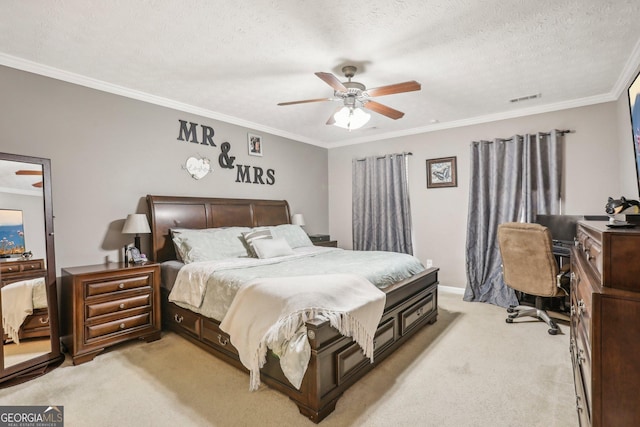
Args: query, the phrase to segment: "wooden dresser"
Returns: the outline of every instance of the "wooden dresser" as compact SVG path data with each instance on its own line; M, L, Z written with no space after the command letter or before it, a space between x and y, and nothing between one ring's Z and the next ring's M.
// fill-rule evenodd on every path
M43 259L26 260L16 259L8 259L0 261L0 281L2 285L23 280L46 276L46 271Z
M160 296L160 265L151 263L127 266L119 262L62 269L61 304L61 341L76 365L91 360L107 347L132 339L138 338L150 341L159 339L161 331Z
M581 426L607 427L612 426L640 426L640 407L638 395L640 388L640 226L630 229L609 229L606 222L584 221L578 224L576 245L572 250L572 257L570 350L573 364L577 411Z
M8 284L24 280L46 277L47 272L45 268L44 259L25 260L19 259L3 259L0 263L0 288ZM47 308L36 308L31 315L28 315L23 322L18 332L18 336L20 340L31 338L49 337L50 333L49 316ZM8 339L8 335L4 334L4 340Z

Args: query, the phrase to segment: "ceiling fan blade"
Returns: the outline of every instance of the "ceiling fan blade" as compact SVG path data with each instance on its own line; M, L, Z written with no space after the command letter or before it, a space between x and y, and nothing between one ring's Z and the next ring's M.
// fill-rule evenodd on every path
M333 99L329 98L321 98L319 99L313 99L296 101L279 103L276 105L281 106L292 105L296 104L309 103L315 102L330 101Z
M43 182L41 181L39 182L35 182L37 183L32 184L32 186L38 188L42 188L43 186Z
M315 75L317 76L330 86L336 91L343 92L348 92L348 90L338 78L334 75L330 73L322 72L316 72Z
M374 101L369 100L363 104L363 107L370 110L388 117L392 119L396 120L403 117L404 113L387 106Z
M415 81L408 81L401 83L395 84L369 89L363 92L364 95L368 95L370 97L374 97L387 95L408 92L413 91L417 91L421 89L421 84Z
M36 170L19 170L14 173L17 175L33 175L42 176L42 171Z

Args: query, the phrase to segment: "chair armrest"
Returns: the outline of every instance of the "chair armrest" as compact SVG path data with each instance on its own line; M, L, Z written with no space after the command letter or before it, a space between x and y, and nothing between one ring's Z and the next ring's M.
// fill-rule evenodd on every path
M565 264L560 270L556 277L556 283L557 287L562 289L568 296L568 292L567 288L570 284L570 264Z

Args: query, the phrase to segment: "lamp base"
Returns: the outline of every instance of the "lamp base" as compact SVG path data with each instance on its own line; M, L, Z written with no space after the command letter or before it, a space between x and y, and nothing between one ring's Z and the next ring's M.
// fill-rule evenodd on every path
M141 250L141 244L140 237L137 233L134 238L134 245L140 252Z

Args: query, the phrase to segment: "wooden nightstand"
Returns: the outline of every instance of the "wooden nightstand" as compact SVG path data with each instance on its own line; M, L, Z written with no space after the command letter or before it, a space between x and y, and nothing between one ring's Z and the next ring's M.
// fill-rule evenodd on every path
M136 338L151 341L159 339L161 334L160 289L160 264L150 263L126 266L122 263L110 263L62 269L61 304L61 341L72 357L75 365L91 360L107 347Z
M331 240L329 241L316 241L312 243L316 246L334 247L337 247L337 241L335 240Z

